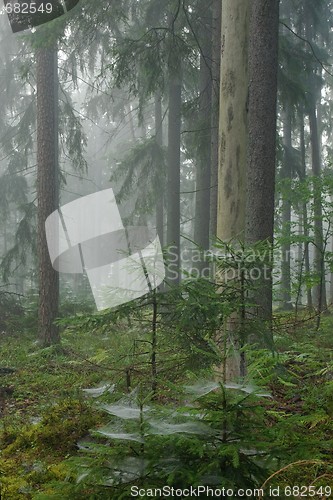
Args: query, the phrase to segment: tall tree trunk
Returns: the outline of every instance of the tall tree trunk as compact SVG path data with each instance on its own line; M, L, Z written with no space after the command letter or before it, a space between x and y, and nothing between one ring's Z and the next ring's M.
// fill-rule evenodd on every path
M194 229L194 242L201 248L205 250L209 249L209 228L210 206L211 168L211 130L212 76L211 60L212 46L212 22L210 9L205 9L205 15L201 19L202 26L201 31L200 84L199 126L200 130L198 140L199 145L197 166L196 173L196 199ZM204 262L201 262L200 268L204 268Z
M235 245L244 238L245 220L245 195L247 136L247 109L248 87L247 59L249 4L248 0L222 0L222 46L221 69L220 103L219 140L218 199L217 226L217 237L226 242L233 239ZM224 363L224 380L236 380L245 375L245 364L244 359L240 354L243 338L242 325L239 311L235 311L225 321L223 339ZM232 270L226 270L221 281L227 280L229 285L230 272L233 272L235 290L241 291L241 277Z
M237 239L242 240L244 236L245 214L245 196L247 136L247 109L248 87L247 57L249 4L247 0L224 0L222 4L222 49L221 72L220 113L220 133L218 185L218 199L217 236L223 240Z
M326 289L324 255L323 227L322 218L322 196L319 187L314 185L314 240L315 244L314 255L314 270L320 282L314 288L315 305L317 309L318 313L320 313L327 308ZM319 139L315 99L311 96L309 100L309 107L308 111L309 115L310 132L310 136L312 155L312 173L315 178L320 179L321 175L321 163Z
M164 183L160 181L163 179L164 181L164 171L162 176L160 173L160 165L156 165L156 172L157 180L156 184L159 188L156 193L156 230L160 240L161 245L163 248L164 240ZM163 148L163 139L162 116L162 104L161 95L158 91L155 96L155 126L156 142L159 148Z
M333 303L333 272L330 272L329 291L329 297L328 301L331 306ZM333 235L331 235L331 247L330 251L332 252L333 255ZM331 219L331 227L333 227L333 216ZM331 196L331 203L333 203L333 196Z
M53 48L39 48L36 55L37 67L37 187L38 209L38 246L39 286L39 337L42 345L51 345L60 341L59 331L54 322L58 314L59 292L59 274L52 267L47 245L45 229L45 220L58 206L58 140L57 111L58 99L57 90L58 86L57 79L57 51Z
M281 247L282 252L281 275L281 299L282 304L281 305L284 310L292 310L291 297L291 279L290 270L291 262L290 255L291 247L290 243L291 233L291 202L289 194L291 179L291 161L292 139L291 110L289 105L287 102L286 108L283 114L283 141L284 149L283 172L283 178L288 184L288 188L282 196L282 239L283 239Z
M297 249L297 266L298 280L296 292L295 308L295 312L296 318L299 307L303 305L302 301L303 293L303 286L304 264L304 252L303 243L299 242ZM301 238L304 234L304 228L303 217L302 204L297 208L299 209L298 224L298 236Z
M322 212L322 195L319 186L314 182L313 210L314 220L314 259L313 263L314 271L318 280L318 284L313 289L313 301L318 313L317 319L317 326L319 329L321 313L327 307L324 250ZM321 177L321 140L319 136L317 113L317 104L321 99L321 86L318 82L318 78L317 71L310 67L311 72L308 81L308 86L309 94L307 100L307 110L309 118L310 137L312 160L312 174L315 179L319 181ZM307 40L311 41L315 40L314 28L311 22L311 13L305 4L305 32Z
M169 69L169 85L168 89L169 101L168 130L168 158L167 165L168 169L167 178L167 243L169 247L169 263L167 276L170 283L178 283L180 280L180 161L181 131L181 107L182 103L181 94L182 89L181 66L181 62L177 53L170 54Z
M263 266L259 267L260 277L257 281L258 286L254 298L258 306L258 312L261 317L270 321L272 316L272 259L271 246L273 242L276 147L276 112L277 90L278 48L279 6L279 0L251 0L251 13L249 45L249 97L248 120L249 133L248 146L247 181L246 239L248 243L267 242L267 261Z
M329 281L328 279L329 286L327 300L327 305L330 306L333 304L333 273L330 269L329 274ZM333 235L331 234L329 238L329 242L330 246L329 251L333 253ZM333 217L331 217L330 220L330 226L332 229L333 225ZM330 202L332 205L333 201L333 195L330 195Z
M221 56L221 46L222 2L219 0L213 0L212 9L212 62L211 66L212 76L212 99L211 103L212 107L211 116L211 178L210 201L210 234L212 238L216 237L217 231L217 216L218 194L218 161L219 139L219 118L220 96L220 78Z
M308 219L307 203L305 201L302 208L303 218L303 233L305 238L304 249L304 263L306 276L310 276L311 271L310 264L309 245L309 241L307 241L309 236ZM304 114L302 111L300 118L301 123L300 128L300 137L301 159L301 172L300 177L303 182L306 178L306 156L305 135L304 118ZM311 287L307 286L306 288L307 294L307 307L312 310L313 307L312 294Z

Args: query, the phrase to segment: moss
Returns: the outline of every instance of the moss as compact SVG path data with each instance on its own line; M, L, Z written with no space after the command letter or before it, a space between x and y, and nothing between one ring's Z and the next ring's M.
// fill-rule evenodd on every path
M2 436L2 455L0 461L1 481L1 499L11 500L33 498L35 493L45 484L56 482L63 482L70 476L66 466L59 462L71 453L75 453L77 441L88 433L89 429L101 423L97 412L86 403L80 400L66 399L50 408L42 417L41 421L36 425L31 424L20 428L7 426Z
M48 410L43 416L41 421L36 425L30 425L22 428L16 436L14 429L7 429L2 438L3 444L7 444L2 451L5 457L24 450L37 449L41 455L51 451L53 455L62 455L75 451L77 441L83 436L88 433L89 429L99 423L99 419L96 413L85 403L81 401L68 399L61 402Z
M81 437L88 433L90 428L99 423L99 419L96 414L96 410L92 410L90 406L79 400L65 400L52 408L43 418L36 428L35 441L36 445L41 448L44 447L53 451L62 454L70 452L76 449L76 443Z
M62 464L58 464L49 466L39 461L31 462L25 460L25 455L16 455L15 459L0 459L1 478L0 482L1 486L1 500L7 500L26 499L34 498L36 491L44 484L50 483L54 481L64 481L68 476L67 468Z

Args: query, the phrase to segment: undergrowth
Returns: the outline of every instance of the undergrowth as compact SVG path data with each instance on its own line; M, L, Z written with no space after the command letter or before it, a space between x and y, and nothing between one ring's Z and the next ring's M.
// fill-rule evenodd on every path
M129 487L134 484L149 488L166 484L182 487L199 484L261 488L301 484L333 487L333 423L333 400L332 317L323 317L319 332L305 315L294 324L291 315L280 314L276 320L275 351L264 349L261 344L244 348L248 362L247 380L240 386L228 386L214 379L214 367L218 359L211 334L218 326L215 320L224 314L217 304L209 305L214 322L202 323L205 312L205 302L188 288L186 300L178 296L180 321L165 308L157 318L156 379L152 375L152 303L129 314L128 309L115 313L78 315L60 321L63 330L61 346L42 349L36 344L34 333L28 330L21 333L1 333L0 367L12 369L1 373L1 385L8 390L1 393L1 445L0 468L1 499L87 499L129 498ZM205 291L207 301L211 300L210 289ZM163 322L163 313L167 320L167 327Z

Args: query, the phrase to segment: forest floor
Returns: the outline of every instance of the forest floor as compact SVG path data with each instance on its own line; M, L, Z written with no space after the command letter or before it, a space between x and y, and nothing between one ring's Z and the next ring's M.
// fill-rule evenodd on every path
M85 334L75 334L70 331L64 331L61 346L54 346L41 349L32 333L2 334L1 338L0 367L13 368L14 372L1 376L1 449L0 470L1 500L10 499L32 498L42 485L52 479L63 479L66 474L58 464L70 455L77 452L77 442L93 428L105 421L105 416L92 405L93 399L86 397L82 389L100 386L104 383L115 383L122 388L125 377L124 367L126 363L124 359L130 336L120 331L117 336L103 333ZM116 364L115 357L121 360Z
M0 467L1 500L38 499L56 498L73 500L82 497L82 493L57 494L52 488L56 482L76 482L66 469L66 460L80 453L77 444L82 438L89 438L89 431L106 424L108 416L97 407L98 391L83 391L88 388L115 386L118 394L127 394L130 374L132 386L149 377L149 358L144 342L136 349L138 332L125 322L109 330L75 331L75 326L62 332L62 345L40 349L32 333L1 333L0 367L13 368L14 372L1 375L0 391L1 421L0 440L1 444ZM278 437L286 450L296 442L301 447L315 446L312 463L310 453L304 453L303 476L290 469L288 478L296 484L310 484L313 476L317 482L320 475L325 477L325 485L333 488L333 317L323 318L320 330L315 332L314 321L304 319L295 325L292 315L278 316L279 327L275 337L277 351L274 355L260 348L248 353L249 367L249 381L270 391L271 397L267 404L265 421L268 428L274 422L281 423ZM199 369L181 374L176 370L162 374L157 402L173 406L178 402L177 384L212 376L211 371ZM298 455L290 454L290 463L300 463L303 458L301 450ZM311 495L312 498L326 498L322 495ZM282 471L281 481L285 484L286 478ZM103 498L92 494L88 498ZM106 393L105 402L111 396Z
M78 452L77 442L83 437L87 437L90 429L96 428L109 421L105 413L98 410L95 400L94 387L117 387L117 394L125 394L129 392L129 384L137 384L141 380L149 378L149 368L150 362L144 340L137 340L143 334L125 322L105 328L98 328L86 331L74 328L63 329L61 345L41 348L36 339L35 333L30 330L24 333L1 333L0 370L0 442L2 451L0 457L0 500L10 500L34 498L46 483L68 479L68 471L61 466L62 461ZM165 377L165 384L159 388L159 401L174 400L166 379L178 377L174 369L172 377ZM49 493L41 498L59 498ZM1 373L1 368L10 369L12 373ZM69 500L74 499L74 494L70 493ZM62 499L66 497L62 494L58 497Z

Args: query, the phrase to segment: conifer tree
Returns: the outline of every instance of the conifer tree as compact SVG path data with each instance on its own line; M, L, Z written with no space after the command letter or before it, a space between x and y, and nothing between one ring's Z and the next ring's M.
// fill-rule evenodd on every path
M37 86L37 186L38 208L38 260L39 282L39 337L42 344L46 346L60 342L59 329L54 322L58 314L59 294L59 274L52 267L47 245L45 229L45 222L47 217L58 208L59 197L58 190L58 137L57 114L58 101L57 92L57 50L53 47L37 48L36 58Z
M277 90L278 55L279 13L279 0L272 0L269 4L264 0L252 0L249 43L249 90L248 121L249 133L247 171L246 240L250 244L261 242L267 242L267 259L266 264L260 271L261 275L260 286L257 281L257 292L255 298L260 316L270 321L272 314L272 282L271 269L272 263L271 246L273 242L275 185Z

